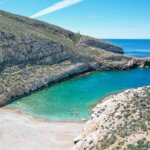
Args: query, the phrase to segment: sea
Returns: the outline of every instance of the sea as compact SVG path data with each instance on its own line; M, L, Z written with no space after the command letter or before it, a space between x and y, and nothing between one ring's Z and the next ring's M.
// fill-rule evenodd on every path
M139 57L150 57L150 39L105 39L105 40L114 44L118 46L122 47L125 53L125 55Z

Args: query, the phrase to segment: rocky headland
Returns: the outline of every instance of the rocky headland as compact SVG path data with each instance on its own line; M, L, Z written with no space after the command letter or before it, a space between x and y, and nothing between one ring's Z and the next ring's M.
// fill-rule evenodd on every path
M105 98L99 103L97 105L93 110L90 120L86 123L80 136L77 137L74 141L75 145L73 149L74 150L130 150L150 150L150 86L147 87L144 87L136 89L127 90L121 93L114 95L109 96Z
M123 70L135 68L140 67L150 67L150 58L142 59L124 56L122 48L119 47L105 41L81 35L80 33L75 33L47 23L32 19L9 13L0 10L0 107L23 95L31 92L43 87L60 81L71 77L77 75L82 74L86 72L100 70Z

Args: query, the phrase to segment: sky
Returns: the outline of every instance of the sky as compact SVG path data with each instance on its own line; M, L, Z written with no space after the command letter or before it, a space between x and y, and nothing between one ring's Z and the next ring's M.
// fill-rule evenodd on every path
M105 38L126 39L150 39L150 0L0 0L0 9L3 10L25 16L38 19L49 23L57 25L64 28L75 32L79 32L82 34L105 39Z

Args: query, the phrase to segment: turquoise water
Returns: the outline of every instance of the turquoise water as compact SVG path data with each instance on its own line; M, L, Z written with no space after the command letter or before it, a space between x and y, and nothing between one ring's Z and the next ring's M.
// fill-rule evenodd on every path
M55 85L51 87L38 92L34 93L15 102L6 107L13 106L25 111L30 114L35 116L44 118L52 120L73 120L75 121L83 119L88 119L89 115L89 108L96 102L101 98L109 94L130 88L134 88L147 85L150 85L150 69L135 69L137 70L125 71L100 72L90 74L90 75L75 78Z

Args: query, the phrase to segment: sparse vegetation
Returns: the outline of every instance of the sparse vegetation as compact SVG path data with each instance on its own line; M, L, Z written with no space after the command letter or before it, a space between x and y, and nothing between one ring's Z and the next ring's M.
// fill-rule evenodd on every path
M94 136L93 137L93 142L95 146L92 150L96 147L96 150L103 150L108 149L117 150L121 149L128 150L149 150L150 148L150 128L148 127L149 121L149 114L150 98L149 100L150 94L150 87L145 87L141 88L132 90L128 90L124 92L104 99L104 101L96 106L92 112L96 115L88 123L85 130L83 132L82 136L84 137L84 141L81 140L80 143L85 149L88 148L88 142L84 142L87 137L88 140L88 137L89 133L85 131L89 131L87 130L90 129L90 135ZM97 128L96 132L95 130L95 125ZM105 109L106 110L102 111L101 110L105 108ZM97 141L98 138L98 143Z
M80 33L74 33L71 37L71 39L75 42L79 42L80 38L82 37Z

